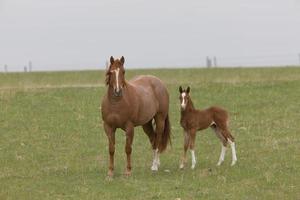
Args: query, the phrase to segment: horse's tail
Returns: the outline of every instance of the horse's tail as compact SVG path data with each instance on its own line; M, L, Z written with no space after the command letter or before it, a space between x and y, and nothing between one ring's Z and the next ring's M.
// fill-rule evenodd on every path
M161 138L160 143L158 146L159 152L163 152L166 148L169 142L171 146L171 132L170 128L171 130L169 118L168 114L165 120L164 130Z

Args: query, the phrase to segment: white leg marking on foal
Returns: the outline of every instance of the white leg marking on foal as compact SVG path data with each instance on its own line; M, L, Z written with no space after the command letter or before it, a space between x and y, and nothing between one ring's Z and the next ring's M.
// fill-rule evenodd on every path
M184 169L184 166L183 161L180 165L180 169Z
M220 155L219 160L217 164L217 166L220 166L222 163L224 161L227 148L228 147L225 147L222 143L221 146L222 146Z
M160 161L158 149L156 149L156 161L157 167L160 166Z
M156 150L153 150L153 161L151 169L153 171L157 171L158 170L159 160L158 149L154 149Z
M193 150L191 150L192 161L192 165L191 168L194 169L196 164L196 162L195 151Z
M237 160L236 151L235 147L235 143L228 139L228 141L231 147L232 153L232 161L231 166L235 165L235 164Z

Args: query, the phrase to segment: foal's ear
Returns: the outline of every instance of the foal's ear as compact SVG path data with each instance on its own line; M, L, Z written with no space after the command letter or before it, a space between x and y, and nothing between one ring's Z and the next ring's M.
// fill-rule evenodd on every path
M182 93L183 91L182 86L179 86L179 92Z
M114 59L112 55L110 58L110 63L113 64L114 63Z
M186 92L187 93L191 92L190 91L190 87L188 85Z
M125 61L125 58L122 56L120 60L122 64L123 65Z

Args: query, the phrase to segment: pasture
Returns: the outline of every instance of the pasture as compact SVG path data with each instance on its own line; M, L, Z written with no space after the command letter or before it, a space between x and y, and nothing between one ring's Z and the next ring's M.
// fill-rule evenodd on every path
M136 128L133 145L132 162L133 168L131 177L127 178L123 175L127 158L124 151L125 139L123 132L118 131L116 135L115 174L112 181L107 180L108 154L107 139L103 129L99 108L102 96L106 90L103 71L19 73L0 74L0 199L128 199L132 200L147 199L260 199L300 199L300 193L300 83L300 68L281 67L283 68L180 69L126 70L127 80L138 74L153 74L165 82L170 94L170 117L172 129L172 145L161 156L161 165L157 173L153 173L150 169L152 161L152 149L147 137L140 128ZM220 167L216 166L221 148L220 142L210 129L198 133L195 144L197 163L195 170L190 169L191 163L189 151L187 168L180 170L179 165L183 150L183 134L179 122L180 114L178 85L191 86L191 95L196 108L205 108L211 105L219 105L226 108L230 114L230 129L236 140L238 161L234 167L230 167L231 157L230 149L226 154L225 161Z

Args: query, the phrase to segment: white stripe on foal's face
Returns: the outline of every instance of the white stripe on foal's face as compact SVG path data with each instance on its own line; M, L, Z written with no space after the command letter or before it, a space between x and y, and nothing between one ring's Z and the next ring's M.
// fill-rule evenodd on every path
M186 101L185 96L186 98L186 93L184 92L182 93L181 94L182 98L181 107L183 109L187 108L186 107L187 102Z

